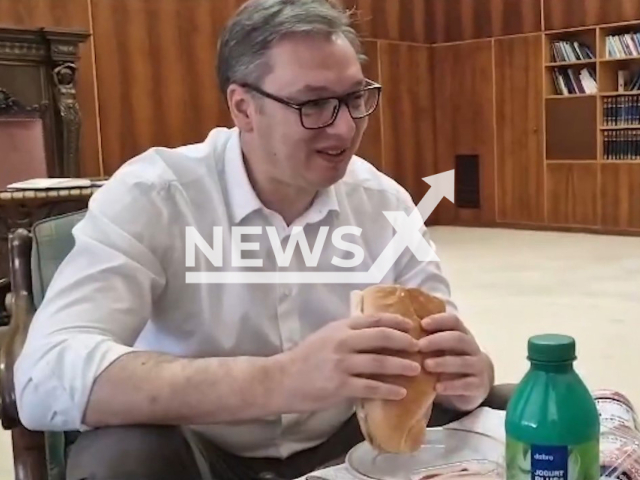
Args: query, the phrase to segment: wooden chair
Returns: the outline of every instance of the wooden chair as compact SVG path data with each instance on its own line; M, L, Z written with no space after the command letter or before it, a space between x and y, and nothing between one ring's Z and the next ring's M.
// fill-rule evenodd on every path
M3 327L7 327L9 324L9 308L11 285L9 278L2 278L0 281L0 339L3 331Z
M78 432L35 432L27 430L19 421L13 378L13 367L23 347L31 321L57 268L73 247L72 229L84 216L85 210L42 220L34 224L30 232L25 229L15 229L9 235L9 253L11 290L7 301L10 318L9 325L0 336L0 418L3 429L11 431L13 445L15 480L65 480L66 448Z
M27 332L34 310L32 295L30 262L31 248L31 236L26 230L21 229L11 232L9 238L11 283L12 287L8 304L11 321L0 346L0 418L4 429L11 431L13 444L15 476L17 480L47 480L46 451L43 432L30 432L20 424L13 385L13 364L25 340Z

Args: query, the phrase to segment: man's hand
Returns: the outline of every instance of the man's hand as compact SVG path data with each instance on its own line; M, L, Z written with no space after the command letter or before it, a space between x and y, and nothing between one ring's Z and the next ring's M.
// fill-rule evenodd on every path
M489 357L483 352L470 332L456 315L448 314L437 314L422 320L422 327L429 334L420 341L420 351L427 355L424 366L427 371L437 374L439 378L437 386L437 401L453 408L464 411L470 411L476 408L485 400L494 384L494 371L493 364Z
M370 398L396 400L404 398L406 390L396 385L375 379L382 375L399 375L414 376L419 374L421 367L418 363L393 355L399 352L418 353L419 343L407 333L413 324L408 320L397 315L377 315L356 317L331 323L306 339L293 349L281 355L281 369L284 383L282 391L284 410L292 412L304 412L325 409L347 399ZM394 350L390 355L375 353L386 350Z

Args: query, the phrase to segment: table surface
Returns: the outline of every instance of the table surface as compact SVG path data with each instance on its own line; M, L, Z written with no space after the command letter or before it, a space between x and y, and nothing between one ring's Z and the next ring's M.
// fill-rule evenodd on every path
M505 442L505 432L504 428L506 412L483 407L476 410L469 415L445 427L466 430L485 434L495 438L502 442ZM363 480L363 478L354 474L345 463L314 472L296 480ZM314 475L318 479L313 479Z
M91 186L83 187L60 187L42 188L20 189L0 189L0 203L14 202L19 201L34 201L43 200L47 201L64 200L75 198L91 197L97 191L108 178L87 178L81 180L89 180L92 182Z

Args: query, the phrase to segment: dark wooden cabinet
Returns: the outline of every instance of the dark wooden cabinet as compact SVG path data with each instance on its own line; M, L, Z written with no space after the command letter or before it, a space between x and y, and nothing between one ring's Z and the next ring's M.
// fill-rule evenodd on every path
M0 119L15 118L40 120L42 125L47 177L79 176L79 145L82 117L76 97L76 76L79 45L88 38L88 33L68 30L0 28ZM24 155L35 155L34 150L26 150ZM8 143L10 137L6 137L4 141ZM0 162L0 169L4 166Z
M8 273L7 237L10 230L20 227L29 229L35 221L53 215L81 209L86 206L91 189L43 191L3 191L9 184L37 177L75 177L80 175L80 131L82 127L82 116L76 96L76 77L79 46L90 36L84 31L52 29L0 28L0 283Z
M599 226L598 205L599 194L598 181L598 164L594 162L568 162L566 163L548 163L546 169L546 186L547 220L550 225L569 225L587 227L595 227Z

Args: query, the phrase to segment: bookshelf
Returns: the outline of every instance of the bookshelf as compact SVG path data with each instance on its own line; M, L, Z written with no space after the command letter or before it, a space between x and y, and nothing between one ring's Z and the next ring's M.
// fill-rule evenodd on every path
M636 72L640 73L640 49L622 45L621 40L636 42L640 30L640 0L494 0L458 1L436 0L442 4L455 4L469 13L446 17L442 14L434 25L440 29L433 47L432 75L436 78L433 88L436 168L455 164L456 154L477 154L481 173L477 187L482 193L482 206L474 210L455 206L439 219L447 224L476 225L640 235L640 161L635 150L640 150L639 88L634 83ZM518 12L536 20L521 31L512 30ZM510 21L498 25L480 20L505 13L508 3ZM454 18L476 19L448 28ZM492 125L487 121L488 115L493 115ZM580 80L580 88L572 83Z
M545 141L546 163L597 162L640 163L640 21L546 32L544 36L544 89Z

